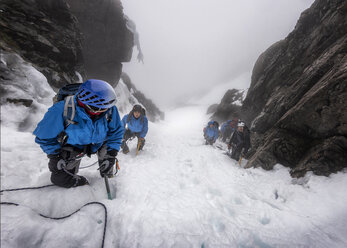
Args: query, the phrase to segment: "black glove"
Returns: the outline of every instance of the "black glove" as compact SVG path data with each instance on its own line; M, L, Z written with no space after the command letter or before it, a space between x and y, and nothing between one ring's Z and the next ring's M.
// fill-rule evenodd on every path
M75 147L71 146L65 146L61 148L60 153L60 157L66 161L71 161L80 159L85 155L83 151Z
M54 164L56 168L56 169L60 170L65 167L69 161L72 161L80 159L85 155L81 150L75 147L71 146L65 146L60 149L55 152L59 152L56 154L49 154L48 157L50 160L50 162L52 168Z
M101 177L104 177L106 174L108 177L112 177L114 174L113 175L114 167L115 163L118 152L117 150L110 150L109 152L108 150L102 161L99 161L100 168L99 166L99 168Z

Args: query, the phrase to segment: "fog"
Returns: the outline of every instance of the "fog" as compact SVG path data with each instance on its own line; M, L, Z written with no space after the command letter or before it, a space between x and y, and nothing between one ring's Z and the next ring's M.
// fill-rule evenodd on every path
M136 58L138 50L134 47L133 58L130 63L124 63L123 70L129 74L137 88L154 101L160 108L172 105L184 97L207 91L216 85L228 82L242 74L250 73L258 56L275 42L284 38L293 30L300 14L312 4L314 0L148 0L144 1L134 0L123 0L124 13L135 22L144 58L144 63L139 63ZM236 87L245 88L249 87L250 80L246 80Z

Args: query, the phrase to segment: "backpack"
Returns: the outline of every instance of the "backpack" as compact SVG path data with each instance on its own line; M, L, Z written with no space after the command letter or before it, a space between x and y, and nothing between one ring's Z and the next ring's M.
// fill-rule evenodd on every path
M68 84L59 89L57 94L53 97L53 104L64 100L65 102L64 107L64 111L63 115L64 119L64 129L65 129L71 124L78 124L74 120L75 115L76 111L76 107L74 101L74 96L78 91L81 85L81 83L75 83L73 84ZM105 117L109 123L112 119L112 107L106 114Z

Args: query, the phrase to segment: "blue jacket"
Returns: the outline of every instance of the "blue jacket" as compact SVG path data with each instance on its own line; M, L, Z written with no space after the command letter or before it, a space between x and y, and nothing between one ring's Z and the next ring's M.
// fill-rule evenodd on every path
M224 135L222 136L227 135L231 135L231 133L235 130L231 125L232 121L230 120L226 121L228 122L223 123L222 127L221 128L221 133Z
M229 121L224 122L221 127L221 132L224 133L224 132L229 125L230 127L231 120L227 120Z
M140 137L144 138L146 135L148 131L148 120L146 116L140 116L137 120L133 115L132 115L128 123L127 122L128 117L129 115L127 114L123 117L122 122L123 126L126 127L126 123L128 128L132 133L140 133ZM142 118L143 117L143 121L141 120Z
M120 120L120 117L116 106L112 107L112 112L111 121L109 122L105 119L106 112L101 114L100 117L93 121L85 111L84 109L76 104L76 99L74 98L76 109L74 120L77 124L70 124L65 130L65 131L68 136L67 143L80 149L83 149L87 144L92 144L91 149L94 154L103 144L105 142L108 150L114 149L119 151L124 132L124 129ZM38 124L33 134L36 136L35 142L39 144L44 152L48 154L57 154L61 146L57 139L58 135L64 130L64 101L60 101L49 108L43 119Z
M210 125L215 123L212 121L210 121L207 126L204 130L204 134L205 138L212 139L215 141L216 141L219 136L219 134L218 127L217 129L214 125L211 129Z

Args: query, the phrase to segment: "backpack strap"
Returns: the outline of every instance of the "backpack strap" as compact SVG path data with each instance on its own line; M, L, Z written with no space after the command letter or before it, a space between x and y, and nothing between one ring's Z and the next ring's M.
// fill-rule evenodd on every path
M128 115L126 122L127 123L129 123L131 119L133 112L132 110L131 110Z
M106 119L109 124L112 120L112 118L113 108L111 107L107 112L105 116Z
M74 101L74 96L72 95L65 97L64 111L64 115L63 113L64 119L64 129L65 129L71 124L75 124L78 122L73 121L74 117L75 117L76 109Z

